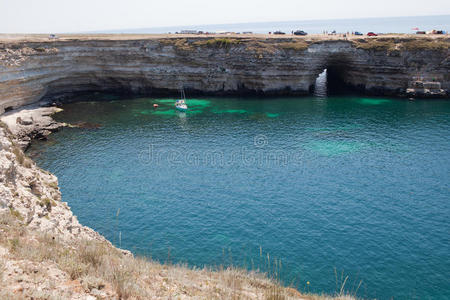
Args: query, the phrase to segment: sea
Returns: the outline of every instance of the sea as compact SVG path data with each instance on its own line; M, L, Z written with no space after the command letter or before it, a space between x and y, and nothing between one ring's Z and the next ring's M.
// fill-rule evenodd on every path
M303 292L337 294L342 287L346 293L368 299L449 299L450 237L450 101L446 99L411 100L350 95L329 96L324 90L317 89L316 95L308 97L239 98L187 97L188 113L174 110L174 98L119 99L111 96L87 95L84 101L62 105L63 111L54 116L58 121L79 124L80 128L65 128L49 137L49 141L35 141L27 152L40 166L58 176L63 201L67 202L81 223L95 229L117 246L164 263L186 263L191 266L216 268L235 266L262 272Z
M358 31L362 33L372 32L381 33L414 33L418 30L422 30L426 31L435 29L448 32L450 29L450 15L438 15L436 16L391 17L381 18L366 18L323 20L264 22L228 24L199 25L145 28L108 30L91 32L92 33L133 33L137 34L172 33L180 32L183 30L194 30L206 32L249 32L265 34L279 30L288 33L297 30L303 30L310 34L317 34L334 31L342 33Z

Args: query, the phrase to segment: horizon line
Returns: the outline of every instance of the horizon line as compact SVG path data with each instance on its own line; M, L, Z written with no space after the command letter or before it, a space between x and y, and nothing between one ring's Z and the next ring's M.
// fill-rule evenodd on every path
M238 25L251 24L274 23L287 23L292 22L315 21L322 21L345 20L352 20L375 19L382 19L403 18L426 17L437 17L450 16L450 14L433 14L429 15L402 16L378 17L368 17L346 18L342 18L320 19L308 19L296 20L274 21L263 21L247 22L225 23L196 24L184 25L157 26L151 27L135 27L131 28L111 29L105 29L84 31L64 32L69 34L74 33L102 33L102 31L108 31L131 30L154 29L158 29L180 27L186 27L199 26L197 27L206 26L217 26ZM61 34L62 32L56 32Z

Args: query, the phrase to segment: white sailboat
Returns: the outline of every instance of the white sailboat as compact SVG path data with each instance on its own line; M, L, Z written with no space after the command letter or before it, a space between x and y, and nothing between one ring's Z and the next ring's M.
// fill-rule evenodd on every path
M175 103L175 105L176 109L182 112L184 112L188 110L188 108L185 101L185 95L184 90L181 90L181 99L177 100Z

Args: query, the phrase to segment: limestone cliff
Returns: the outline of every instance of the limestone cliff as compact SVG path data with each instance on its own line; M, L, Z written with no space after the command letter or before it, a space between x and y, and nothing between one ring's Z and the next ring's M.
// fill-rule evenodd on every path
M235 37L157 37L113 36L103 37L67 37L51 41L44 38L17 40L0 39L0 112L44 99L61 99L78 93L99 91L151 95L176 92L182 87L192 92L220 95L225 94L309 94L318 75L327 67L330 76L341 84L357 88L364 93L375 93L381 95L403 95L411 82L419 77L440 82L447 95L450 88L449 38L388 37L340 39Z
M49 117L55 108L27 109L22 107L44 99L61 100L79 93L102 91L120 93L147 94L173 93L182 87L193 92L216 94L308 94L318 74L326 68L337 81L369 93L401 95L417 75L441 82L447 93L450 88L448 38L419 40L409 38L377 39L325 40L282 38L185 38L109 38L67 38L55 41L0 41L0 112L22 106L19 115L14 112L3 114L0 130L0 284L5 288L0 291L0 298L47 299L172 299L332 299L327 297L304 295L257 274L231 268L223 271L195 270L180 266L163 265L144 259L134 258L127 252L115 248L103 237L91 229L80 224L66 203L62 202L56 177L38 167L20 150L33 138L43 136L60 126ZM354 299L341 291L336 299ZM37 110L41 116L33 115Z
M5 213L10 213L32 230L36 230L57 236L63 239L68 240L81 238L84 239L95 239L105 241L103 237L90 228L80 225L77 219L72 213L66 202L61 202L61 195L59 190L57 178L52 174L37 167L35 163L24 154L17 144L13 142L13 137L9 130L4 123L0 123L4 127L0 127L0 214Z

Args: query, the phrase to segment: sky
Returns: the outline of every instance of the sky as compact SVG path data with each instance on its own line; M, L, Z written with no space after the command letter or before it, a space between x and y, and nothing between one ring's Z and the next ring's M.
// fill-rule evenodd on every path
M374 1L360 0L339 1L335 0L277 0L273 1L263 0L228 0L224 1L208 0L158 0L9 0L0 0L0 33L57 33L80 32L119 29L161 27L189 25L220 24L255 22L337 19L376 17L443 15L450 15L450 0L426 1L420 0L378 0Z

